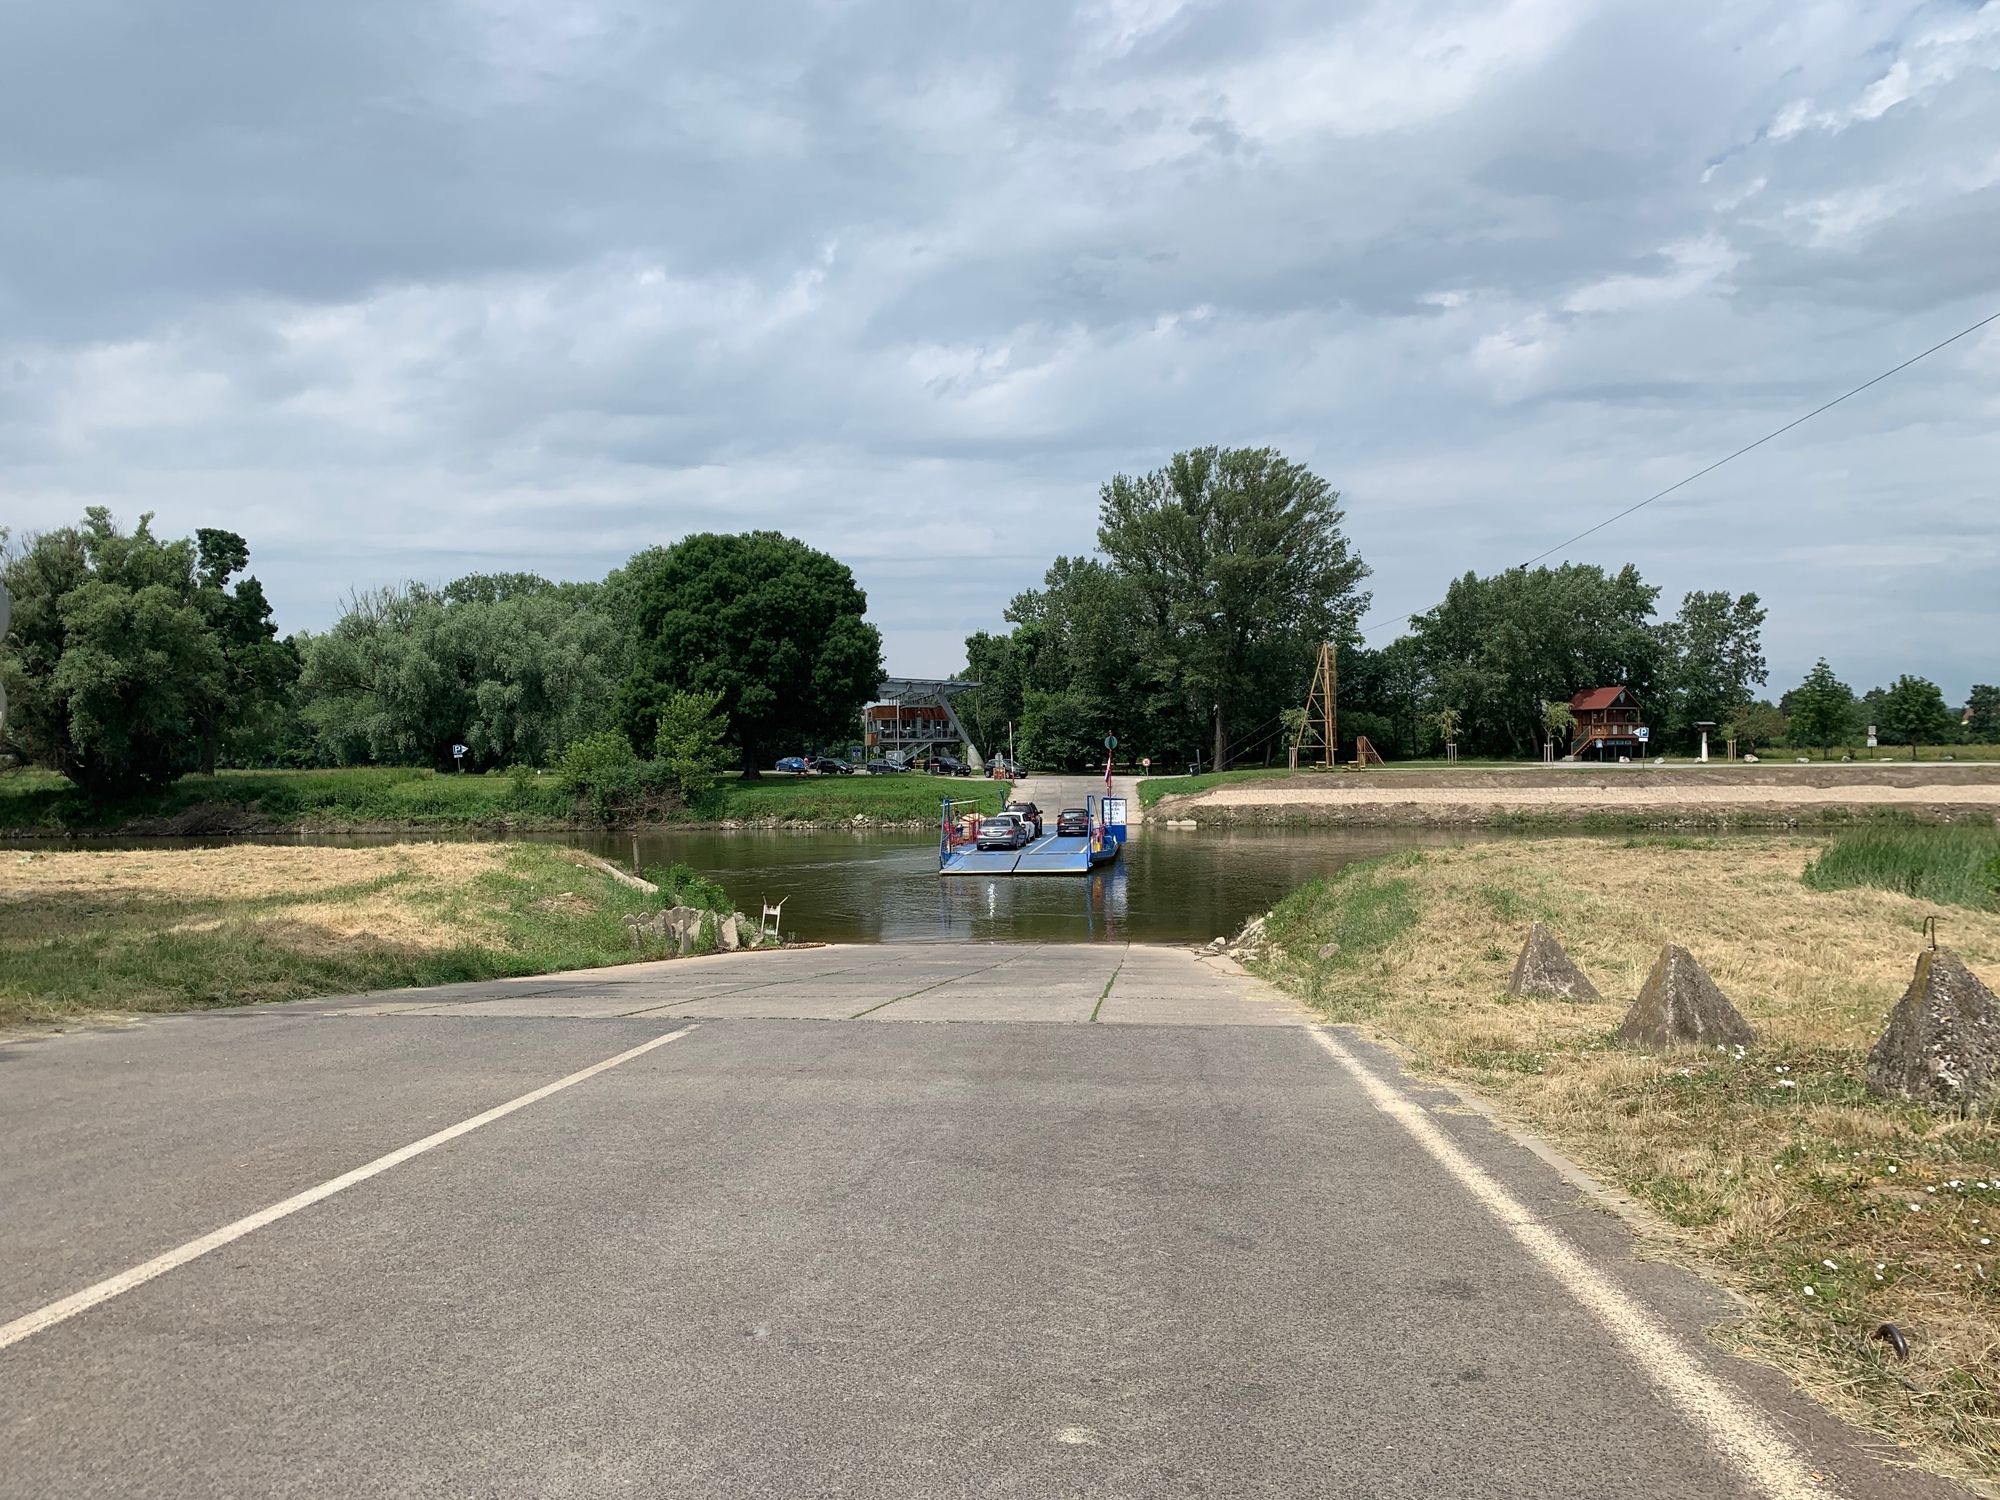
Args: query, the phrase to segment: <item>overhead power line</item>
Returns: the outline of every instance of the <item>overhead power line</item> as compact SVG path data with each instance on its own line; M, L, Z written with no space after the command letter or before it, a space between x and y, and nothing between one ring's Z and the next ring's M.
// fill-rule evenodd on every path
M1548 558L1665 497L1895 375L1986 326L2000 320L2000 311L1996 311L1778 428L1517 565L1524 569ZM1355 628L1361 633L1396 616L1394 611L1376 615Z

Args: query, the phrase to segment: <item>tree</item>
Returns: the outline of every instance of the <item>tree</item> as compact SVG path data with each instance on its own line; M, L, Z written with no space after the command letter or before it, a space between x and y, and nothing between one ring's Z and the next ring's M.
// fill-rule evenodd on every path
M1541 721L1547 743L1552 747L1567 741L1575 723L1574 712L1566 701L1547 700L1542 703Z
M1966 734L1975 742L2000 743L2000 687L1989 685L1974 685L1971 690L1967 704L1968 715L1965 722Z
M301 666L296 649L278 640L271 610L258 579L247 575L231 586L230 580L249 566L248 544L235 533L202 527L196 531L196 603L222 656L220 693L197 708L196 719L200 742L200 770L213 774L220 751L228 748L254 756L269 750L285 730L285 716Z
M1732 598L1727 591L1686 593L1677 617L1661 627L1661 690L1653 707L1653 719L1668 733L1683 731L1699 722L1727 723L1752 701L1752 689L1767 682L1767 669L1761 650L1761 627L1767 615L1754 592Z
M1449 584L1444 601L1411 621L1416 656L1436 702L1461 713L1461 746L1476 754L1531 755L1543 731L1541 706L1544 701L1568 702L1579 690L1608 685L1626 685L1643 704L1649 701L1663 649L1650 619L1658 594L1630 565L1613 574L1593 565L1567 564L1557 568L1514 569L1484 578L1469 573Z
M1957 717L1950 712L1937 685L1926 679L1903 674L1884 694L1878 708L1878 727L1882 737L1892 743L1907 744L1915 760L1919 744L1944 742L1957 732Z
M651 745L662 713L677 692L717 693L746 776L754 776L778 754L854 734L861 706L878 692L883 674L880 633L864 619L866 599L846 565L780 533L764 531L737 535L701 534L635 555L614 585L629 602L635 636L632 665L618 698L619 717L635 745Z
M218 738L239 722L241 711L231 697L231 664L210 614L218 594L225 608L240 608L246 624L269 620L259 589L222 590L221 585L248 557L239 540L204 563L191 540L163 541L153 536L149 512L129 535L120 532L105 507L90 507L82 525L43 533L5 560L4 580L13 598L13 628L0 648L0 670L9 698L8 737L27 759L66 776L93 797L112 797L164 785L200 764L209 727Z
M1149 683L1169 694L1183 726L1210 725L1215 766L1227 765L1232 735L1250 744L1267 727L1275 729L1278 711L1300 698L1318 643L1350 637L1368 598L1358 587L1370 570L1349 549L1336 493L1325 480L1272 450L1207 448L1178 453L1160 470L1138 476L1117 475L1101 489L1098 542L1112 570L1127 582L1135 609L1127 622Z
M1733 721L1733 737L1739 741L1739 751L1749 752L1758 748L1778 745L1787 738L1787 722L1785 716L1777 707L1767 701L1759 700L1739 710Z
M1818 746L1824 757L1832 745L1845 743L1852 733L1854 718L1854 698L1851 690L1837 678L1823 657L1809 673L1803 683L1790 694L1789 741L1796 746Z
M425 763L448 769L453 743L465 743L471 768L548 763L567 745L615 723L614 700L631 648L600 584L557 584L525 574L470 575L439 590L417 584L356 595L331 630L301 643L300 713L313 730L320 758L334 762Z
M721 692L677 692L668 701L658 721L655 753L668 780L688 807L696 805L713 790L719 773L730 761L727 723L720 713Z
M1101 763L1104 736L1113 731L1113 717L1103 703L1080 690L1049 693L1031 689L1027 694L1021 725L1020 742L1023 756L1033 765L1074 770Z

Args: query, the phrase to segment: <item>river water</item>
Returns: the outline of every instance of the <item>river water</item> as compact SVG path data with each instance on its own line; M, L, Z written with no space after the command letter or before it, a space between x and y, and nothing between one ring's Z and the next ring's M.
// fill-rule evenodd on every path
M783 901L782 928L799 939L835 942L977 940L1202 942L1233 932L1310 878L1398 849L1448 845L1509 835L1424 829L1175 830L1148 827L1137 833L1117 862L1084 875L940 878L935 837L918 831L655 830L636 836L642 866L684 863L721 884L741 910L755 916L763 903ZM406 834L261 837L247 840L90 840L85 847L228 843L374 845L425 837ZM582 848L629 868L634 850L631 833L515 835Z

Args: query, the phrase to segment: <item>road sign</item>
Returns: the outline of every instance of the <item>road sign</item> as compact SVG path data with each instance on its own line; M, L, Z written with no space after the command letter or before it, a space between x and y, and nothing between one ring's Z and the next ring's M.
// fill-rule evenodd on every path
M1143 757L1141 763L1143 770L1150 770L1150 757Z
M1107 750L1114 750L1118 742L1115 735L1107 735L1104 740L1104 744Z
M463 758L467 752L467 747L462 744L455 743L451 748L452 753L459 770L462 771Z
M1635 729L1635 738L1643 744L1649 740L1650 730L1648 727L1639 727Z

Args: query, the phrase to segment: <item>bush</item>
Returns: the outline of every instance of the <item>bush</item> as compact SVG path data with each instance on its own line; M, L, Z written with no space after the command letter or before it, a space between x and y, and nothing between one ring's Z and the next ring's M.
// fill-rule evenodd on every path
M643 785L642 766L624 734L608 730L578 739L567 746L555 766L560 787L571 795L587 801L597 820L609 822L618 804L639 792Z
M648 867L644 877L658 887L666 904L686 906L725 916L734 910L733 903L722 887L683 863L676 863L666 868Z

